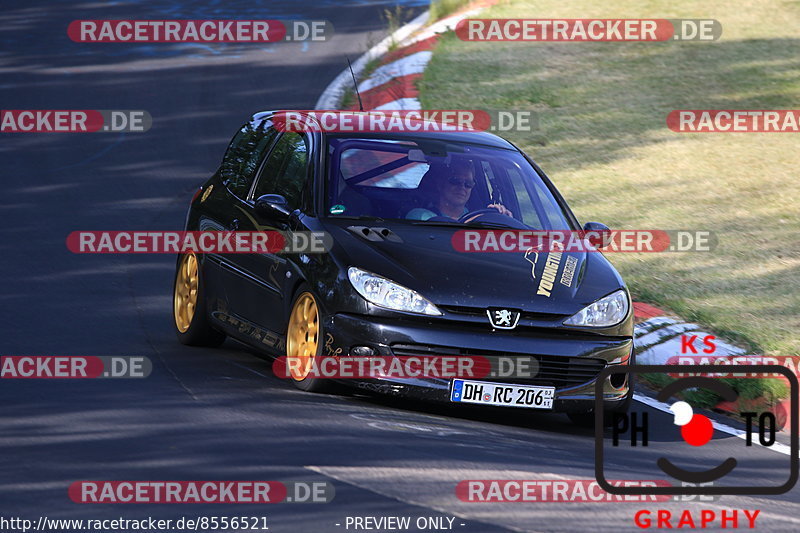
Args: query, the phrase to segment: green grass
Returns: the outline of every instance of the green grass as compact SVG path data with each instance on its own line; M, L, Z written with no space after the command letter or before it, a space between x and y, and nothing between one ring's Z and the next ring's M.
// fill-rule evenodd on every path
M432 0L429 10L429 22L432 22L441 19L470 4L472 0Z
M405 24L404 20L408 19L409 11L400 4L396 4L393 9L385 8L380 17L387 27L387 34L391 36L392 35ZM393 51L399 47L399 43L392 39L387 50Z
M348 109L356 103L357 101L354 90L351 88L346 88L342 96L339 106L340 109Z
M745 3L653 0L643 3L626 0L612 3L545 1L510 1L483 12L480 18L715 18L723 24L722 38L715 42L614 43L473 43L460 41L452 32L443 37L419 86L423 109L527 109L539 112L539 131L512 133L506 136L533 157L550 175L581 221L597 220L617 229L706 229L716 232L720 245L712 252L641 254L606 254L627 281L635 297L668 308L754 350L771 355L800 355L800 171L798 167L799 133L679 134L666 129L665 118L673 108L798 109L800 103L800 2L752 0Z
M346 88L342 96L339 106L342 109L346 109L359 103L354 89L351 85ZM357 77L358 83L360 83L367 79L380 65L381 57L375 58L367 62L361 73Z

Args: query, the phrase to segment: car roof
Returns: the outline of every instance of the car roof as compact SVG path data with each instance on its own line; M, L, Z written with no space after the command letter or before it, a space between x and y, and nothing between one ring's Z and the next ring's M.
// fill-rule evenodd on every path
M518 150L515 146L499 136L483 131L426 131L422 132L335 132L323 133L324 136L344 138L360 138L393 139L397 140L406 139L410 140L425 139L452 142L463 142L513 150ZM251 117L251 121L259 121L270 118L279 110L257 112ZM293 113L298 113L302 116L309 116L310 111L293 111ZM340 110L345 111L354 112L354 110Z

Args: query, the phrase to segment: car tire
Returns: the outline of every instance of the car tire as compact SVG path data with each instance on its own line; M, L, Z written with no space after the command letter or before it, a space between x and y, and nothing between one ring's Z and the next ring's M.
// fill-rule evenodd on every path
M215 347L220 346L227 336L212 327L207 315L204 289L199 260L196 254L190 252L179 256L176 267L173 288L173 322L178 340L184 345Z
M316 298L308 285L304 284L297 289L291 308L286 336L286 356L288 365L291 358L299 358L298 366L303 367L297 372L292 371L289 378L296 387L303 391L319 393L333 392L335 388L332 382L328 379L309 376L310 366L316 358L322 354L323 343L321 341L323 337L322 324L324 324L324 313Z

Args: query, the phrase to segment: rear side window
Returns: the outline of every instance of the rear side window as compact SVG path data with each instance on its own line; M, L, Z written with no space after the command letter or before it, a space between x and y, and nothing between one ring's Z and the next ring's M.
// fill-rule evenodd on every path
M230 191L240 198L245 199L252 185L258 167L263 159L276 136L276 132L270 121L263 121L257 125L250 123L244 125L234 137L224 157L220 171L221 178Z
M300 207L302 192L308 178L308 147L304 138L296 132L287 132L279 139L262 169L255 191L254 199L266 194L280 194L284 196L292 209Z

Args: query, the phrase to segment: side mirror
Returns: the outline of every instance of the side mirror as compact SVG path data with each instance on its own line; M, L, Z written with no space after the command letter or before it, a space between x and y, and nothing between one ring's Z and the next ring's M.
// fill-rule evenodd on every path
M288 219L290 215L290 211L288 203L284 196L277 194L267 194L259 197L255 203L255 209L258 214L269 218L281 220Z
M608 247L612 242L611 230L605 224L598 222L587 222L583 227L584 234L588 233L587 237L592 246L602 249Z
M605 231L610 231L609 227L602 223L598 222L587 222L583 227L584 231L594 231L598 232Z

